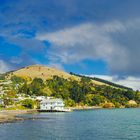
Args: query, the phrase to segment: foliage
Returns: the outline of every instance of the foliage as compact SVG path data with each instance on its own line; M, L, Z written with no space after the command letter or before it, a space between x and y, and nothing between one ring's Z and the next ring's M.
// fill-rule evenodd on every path
M65 105L71 107L75 106L75 104L74 100L70 99L66 100L65 101Z
M111 104L116 107L123 107L127 106L128 101L133 100L137 102L139 105L140 101L140 92L122 88L116 88L111 86L101 85L96 85L91 82L91 79L87 77L82 76L79 81L77 81L73 79L65 79L61 77L55 76L53 76L52 79L47 79L49 80L44 81L40 78L36 78L29 82L25 80L21 81L23 80L14 77L13 79L17 79L12 81L16 82L22 81L22 83L18 89L17 92L19 94L31 95L42 96L52 96L56 98L61 98L65 101L65 105L68 106L84 105L91 106L97 106L110 107ZM28 106L24 105L28 108L32 108L33 107L30 103L32 102L26 101L27 105Z
M21 105L26 108L33 109L35 105L35 101L34 101L30 99L26 99L22 101L21 100Z
M29 89L30 93L29 91L30 95L43 95L43 94L41 90L43 87L44 86L43 81L41 78L35 78L32 82L29 87Z
M14 103L13 99L16 98L16 92L12 90L13 91L8 91L7 93L3 95L2 99L4 100L4 105L7 106L15 104Z
M107 100L104 96L98 95L94 95L94 97L92 99L93 103L92 101L92 105L96 105L94 106L98 105L102 105L101 104L106 102Z
M43 91L43 88L45 88L43 81L41 78L37 78L33 79L33 81L29 84L27 84L26 80L23 85L19 88L18 93L23 93L29 95L39 95L37 96L41 95L45 95Z
M135 104L126 104L126 106L124 107L129 108L135 108L139 106Z
M5 75L4 74L0 74L0 80L5 80Z
M18 77L14 75L14 76L11 77L11 81L14 83L21 83L25 81L23 78L19 77Z
M103 108L114 108L116 106L112 103L105 103L104 105L103 103Z

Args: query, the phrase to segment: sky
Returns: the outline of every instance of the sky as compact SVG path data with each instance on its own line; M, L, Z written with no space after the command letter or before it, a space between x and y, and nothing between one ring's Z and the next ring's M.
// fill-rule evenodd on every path
M0 73L26 66L34 64L39 64L58 68L68 72L72 72L92 76L96 76L121 84L131 87L135 89L140 89L140 42L140 0L58 0L0 0Z

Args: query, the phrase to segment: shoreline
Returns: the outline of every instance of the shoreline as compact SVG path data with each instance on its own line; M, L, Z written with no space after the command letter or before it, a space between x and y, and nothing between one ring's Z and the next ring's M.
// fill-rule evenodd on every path
M37 113L37 110L3 110L1 111L0 112L0 124L3 123L13 123L11 122L26 120L24 118L17 116L20 115L33 113Z
M1 110L0 113L0 124L5 123L11 123L13 122L27 120L24 118L19 116L19 115L30 114L35 113L39 113L37 109L28 109L26 110ZM93 107L82 106L78 106L76 107L66 107L68 108L72 110L72 111L77 110L81 110L96 109L101 109L101 107L91 106Z
M100 106L77 106L75 107L69 107L70 109L75 110L83 110L96 109L102 109L102 107Z
M26 110L1 110L0 113L0 124L7 123L12 123L18 121L22 121L30 119L41 119L39 118L24 118L21 116L22 117L18 116L21 115L28 114L39 113L37 109L28 109ZM72 110L72 111L81 110L89 110L100 109L104 109L100 106L78 106L74 107L66 107L68 108ZM117 109L115 108L107 108L110 109ZM122 107L121 109L123 109Z

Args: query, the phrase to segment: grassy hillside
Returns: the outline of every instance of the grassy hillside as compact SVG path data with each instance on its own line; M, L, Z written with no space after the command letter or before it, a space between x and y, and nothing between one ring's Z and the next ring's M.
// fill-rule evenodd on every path
M73 76L68 73L65 72L57 69L44 66L38 65L34 65L26 67L25 67L18 70L12 72L12 76L13 75L20 77L24 77L22 78L27 77L29 77L33 79L36 78L40 78L44 80L52 78L55 74L56 75L60 77L62 77L66 79L73 78L78 78L75 76Z
M40 78L44 80L51 79L54 77L52 76L58 76L68 80L72 80L71 79L73 80L80 81L81 77L79 75L75 75L67 73L61 70L58 70L58 69L45 66L39 65L30 65L32 66L24 67L22 68L17 70L8 72L7 75L8 79L9 79L14 75L18 77L25 78L29 79L28 78L34 79L35 78ZM106 83L92 79L91 79L94 84L99 85L106 85Z
M7 77L7 79L11 79L12 76L15 76L20 77L24 79L28 79L33 80L35 78L40 78L45 81L45 80L52 79L54 75L55 76L56 76L69 80L73 80L80 81L82 77L84 77L88 79L90 79L93 84L102 86L103 85L110 86L114 87L128 90L132 90L131 88L121 85L116 84L112 82L102 79L94 77L89 77L73 73L72 72L68 73L61 70L58 70L58 69L45 66L39 65L33 65L25 67L24 67L20 69L6 73ZM2 75L0 76L3 80L3 76L5 75Z

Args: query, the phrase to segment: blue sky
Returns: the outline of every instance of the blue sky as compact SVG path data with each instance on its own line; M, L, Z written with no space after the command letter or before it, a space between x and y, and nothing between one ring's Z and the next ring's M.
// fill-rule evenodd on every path
M113 77L118 77L118 80L126 80L131 79L131 83L137 80L137 87L140 87L138 83L140 75L140 54L139 56L140 49L139 45L140 35L140 0L58 0L0 0L0 68L0 72L4 72L10 70L33 64L41 64L58 68L66 71L89 75L109 75Z

